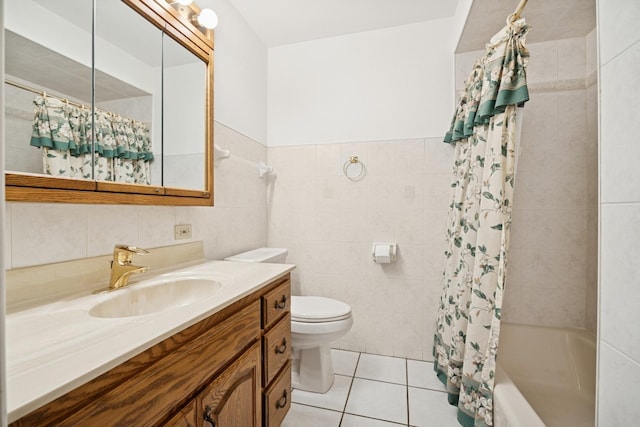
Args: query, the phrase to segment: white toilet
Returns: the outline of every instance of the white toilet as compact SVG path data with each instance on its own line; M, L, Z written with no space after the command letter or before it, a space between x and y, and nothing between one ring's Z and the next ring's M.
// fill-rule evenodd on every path
M292 384L293 388L314 392L323 393L327 392L333 384L334 376L330 347L330 343L344 336L352 328L353 320L350 306L343 302L328 298L313 296L291 296L292 365ZM286 248L261 248L224 258L228 261L284 263L288 252Z

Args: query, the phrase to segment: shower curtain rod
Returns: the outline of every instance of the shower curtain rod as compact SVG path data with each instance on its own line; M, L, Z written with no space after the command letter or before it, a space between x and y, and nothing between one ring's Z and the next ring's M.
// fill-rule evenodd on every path
M521 14L528 1L529 0L520 0L520 1L513 14L511 14L509 18L511 22L515 22L517 20L521 17Z
M89 105L85 104L82 104L68 100L69 99L54 94L48 93L46 91L39 89L7 79L5 79L5 83L12 86L28 91L38 94L44 97L51 97L59 100L71 105L82 108L89 108Z
M20 83L7 79L5 79L5 83L12 86L34 93L38 94L44 97L49 97L57 99L70 105L84 109L90 109L90 104L83 104L68 100L68 99L55 94L47 93L46 91L39 89ZM125 119L131 120L135 123L148 125L146 123L139 120L126 118ZM124 117L119 114L110 112L96 108L96 111L104 111L110 114L122 117Z

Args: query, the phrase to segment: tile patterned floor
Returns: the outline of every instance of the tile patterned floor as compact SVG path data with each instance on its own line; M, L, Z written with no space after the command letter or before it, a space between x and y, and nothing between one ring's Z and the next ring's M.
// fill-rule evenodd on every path
M332 353L335 375L334 386L325 394L310 393L299 390L293 391L291 408L281 427L395 427L399 426L422 427L459 427L456 417L456 408L448 404L444 387L435 376L432 363L405 359L338 350L333 349Z

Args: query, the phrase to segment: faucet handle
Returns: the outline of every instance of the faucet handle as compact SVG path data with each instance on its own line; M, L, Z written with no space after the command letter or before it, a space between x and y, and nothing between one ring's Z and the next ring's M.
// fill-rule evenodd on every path
M131 263L133 255L136 254L145 255L149 253L147 250L133 246L119 244L114 246L113 257L111 264L113 266L114 261L122 265Z
M135 246L124 245L118 244L120 245L115 245L114 250L114 252L128 252L132 254L136 254L145 255L150 253L146 250Z

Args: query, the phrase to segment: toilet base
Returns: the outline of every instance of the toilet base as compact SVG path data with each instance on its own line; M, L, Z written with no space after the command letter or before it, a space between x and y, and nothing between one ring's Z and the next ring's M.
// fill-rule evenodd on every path
M331 353L329 345L325 345L317 347L300 349L293 348L292 361L292 388L317 393L325 393L332 387L334 380L334 373Z

